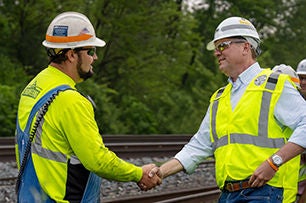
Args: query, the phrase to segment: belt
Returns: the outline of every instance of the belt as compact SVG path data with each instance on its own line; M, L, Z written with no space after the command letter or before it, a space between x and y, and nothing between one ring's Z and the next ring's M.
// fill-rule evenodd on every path
M244 189L251 188L251 185L247 182L249 181L247 178L246 180L238 181L226 181L223 189L226 191L230 192L234 192Z

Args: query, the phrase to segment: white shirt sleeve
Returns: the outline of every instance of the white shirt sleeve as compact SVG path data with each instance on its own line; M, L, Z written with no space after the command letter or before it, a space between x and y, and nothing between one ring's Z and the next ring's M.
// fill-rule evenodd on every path
M289 141L306 148L306 102L304 99L296 89L293 85L286 81L284 89L276 105L275 109L274 114L276 118L282 125L287 126L293 130L293 132L289 140Z
M175 158L179 160L182 165L187 173L191 173L197 168L199 164L207 158L213 156L212 145L210 138L209 111L209 107L204 118L197 133L193 136L189 142L184 146L182 150L175 155Z

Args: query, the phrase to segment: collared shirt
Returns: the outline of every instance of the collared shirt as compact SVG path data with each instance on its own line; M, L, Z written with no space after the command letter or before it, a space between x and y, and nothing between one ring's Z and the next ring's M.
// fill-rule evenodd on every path
M274 115L280 126L287 126L293 130L293 132L288 142L292 142L306 148L306 102L300 94L292 84L286 81L284 89L278 101L274 110ZM184 147L181 151L176 154L174 158L178 159L183 166L187 173L192 173L202 161L213 155L212 144L210 138L210 114L209 107L198 131ZM236 105L245 91L248 85L262 70L257 62L241 73L235 82L228 78L228 82L232 84L231 95L231 101L232 109L236 108Z

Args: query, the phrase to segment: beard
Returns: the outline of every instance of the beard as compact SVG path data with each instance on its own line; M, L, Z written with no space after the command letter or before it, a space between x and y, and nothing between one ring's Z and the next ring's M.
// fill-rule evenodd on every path
M82 71L82 60L80 56L78 57L77 70L79 75L84 81L93 76L94 72L93 71L91 67L86 73L83 69Z

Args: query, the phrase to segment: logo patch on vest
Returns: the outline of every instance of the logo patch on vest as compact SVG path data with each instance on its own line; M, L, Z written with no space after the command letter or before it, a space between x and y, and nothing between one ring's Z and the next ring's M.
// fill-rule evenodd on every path
M36 82L33 83L33 84L29 86L25 89L24 90L22 93L22 96L27 96L35 99L38 95L42 89L41 88L37 86Z
M257 77L254 82L254 83L256 86L260 86L262 84L266 81L267 77L266 75L262 75L258 77Z

